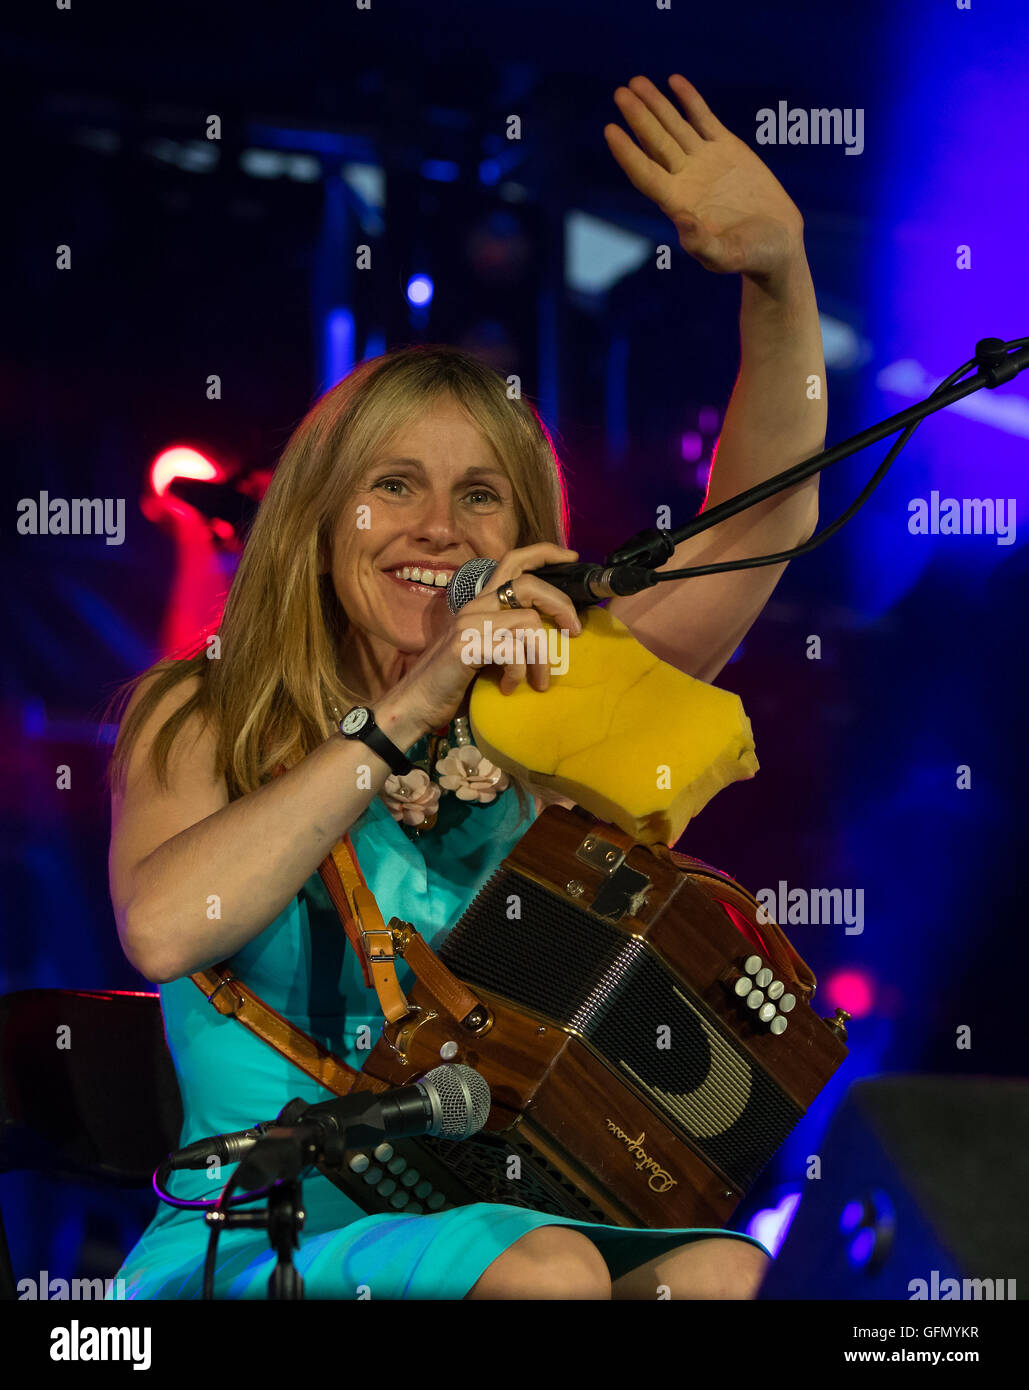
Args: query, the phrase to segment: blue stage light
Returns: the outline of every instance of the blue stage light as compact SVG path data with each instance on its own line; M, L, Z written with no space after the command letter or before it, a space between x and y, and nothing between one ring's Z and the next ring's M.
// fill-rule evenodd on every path
M840 1219L840 1230L846 1234L860 1227L865 1215L864 1206L861 1202L853 1201L844 1206Z
M870 1228L862 1228L857 1233L850 1245L848 1253L849 1262L858 1267L863 1267L867 1264L875 1246L875 1234Z
M331 389L350 371L354 364L356 327L353 313L348 308L338 307L327 312L323 325L323 381L325 390Z
M413 306L426 306L432 301L434 290L433 282L429 277L423 274L417 274L409 280L406 292L409 303Z
M785 1239L801 1198L800 1191L793 1190L785 1193L774 1207L761 1209L755 1213L747 1224L746 1233L758 1239L774 1257Z

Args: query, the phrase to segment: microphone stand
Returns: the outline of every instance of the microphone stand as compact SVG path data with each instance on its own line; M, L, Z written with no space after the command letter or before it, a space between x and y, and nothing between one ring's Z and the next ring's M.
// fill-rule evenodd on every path
M302 1206L300 1172L321 1162L339 1163L347 1146L350 1131L366 1132L362 1119L350 1124L344 1122L339 1132L313 1134L284 1122L266 1130L226 1184L217 1207L206 1213L205 1220L211 1231L205 1267L204 1297L213 1297L214 1258L219 1234L230 1227L265 1228L278 1260L268 1282L268 1299L303 1300L305 1283L293 1263L293 1251L298 1247L305 1216ZM254 1178L270 1185L266 1211L247 1211L228 1209L227 1200L244 1170L252 1187ZM286 1107L281 1116L299 1120L310 1104L297 1098Z
M248 1130L197 1141L169 1156L153 1176L156 1195L174 1207L203 1209L210 1236L203 1271L203 1299L213 1299L217 1241L222 1230L237 1227L266 1229L277 1261L268 1283L268 1298L303 1299L303 1280L293 1265L293 1254L305 1217L301 1201L300 1175L309 1168L340 1169L346 1153L353 1146L426 1133L464 1139L482 1127L490 1110L490 1092L485 1079L465 1065L434 1067L422 1082L392 1090L387 1097L377 1091L313 1103L299 1096L288 1102L274 1122L264 1122ZM164 1190L168 1174L180 1168L203 1168L212 1156L229 1163L237 1162L242 1148L242 1159L215 1202L178 1198ZM268 1196L265 1211L237 1210L243 1204Z
M269 1281L268 1299L284 1299L297 1300L305 1298L303 1280L293 1263L293 1250L299 1246L299 1232L302 1228L305 1215L301 1206L301 1185L299 1179L276 1183L268 1197L267 1227L270 1242L277 1255L277 1262Z
M654 569L670 558L677 544L811 476L828 466L902 429L915 427L923 418L984 387L993 389L1009 381L1029 366L1029 345L1009 352L1005 343L998 338L986 338L976 343L975 358L961 368L925 399L772 477L701 513L675 530L644 529L607 556L605 566L628 564ZM972 376L956 384L950 381L974 364L980 369ZM1014 340L1016 344L1028 341Z

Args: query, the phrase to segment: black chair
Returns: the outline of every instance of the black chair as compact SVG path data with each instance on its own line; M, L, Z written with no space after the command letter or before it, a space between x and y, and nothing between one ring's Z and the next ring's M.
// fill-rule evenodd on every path
M157 993L48 989L26 989L0 997L0 1173L27 1171L86 1184L147 1189L156 1166L178 1145L183 1113L177 1080L165 1038ZM0 1299L16 1299L15 1282L0 1212Z

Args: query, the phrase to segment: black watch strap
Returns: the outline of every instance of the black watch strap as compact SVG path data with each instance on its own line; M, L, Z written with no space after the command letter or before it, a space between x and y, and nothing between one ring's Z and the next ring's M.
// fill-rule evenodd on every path
M366 706L357 706L346 713L339 725L340 733L347 739L364 741L370 749L381 757L396 775L404 775L412 771L414 766L405 755L384 733L376 724L372 710Z

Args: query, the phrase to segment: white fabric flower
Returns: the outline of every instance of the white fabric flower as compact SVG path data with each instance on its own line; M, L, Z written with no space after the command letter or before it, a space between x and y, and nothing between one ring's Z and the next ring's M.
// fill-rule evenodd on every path
M484 803L492 802L509 784L508 774L482 756L474 745L467 744L453 750L444 758L436 762L435 769L440 775L439 782L442 787L455 793L460 800Z
M400 776L393 774L387 777L381 797L395 820L407 825L431 828L437 818L441 791L424 770L416 767L410 772Z

